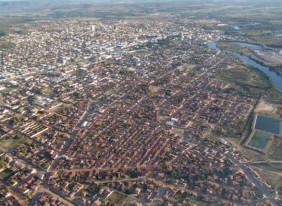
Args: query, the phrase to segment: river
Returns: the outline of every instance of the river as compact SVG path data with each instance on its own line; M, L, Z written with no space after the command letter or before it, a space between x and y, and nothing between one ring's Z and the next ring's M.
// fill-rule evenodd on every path
M236 52L231 51L227 51L230 52L235 56L239 57L241 59L245 62L254 67L262 71L271 78L278 90L282 92L282 76L277 75L276 73L270 70L270 68L261 64L246 56ZM247 46L256 47L260 47L259 45L250 43L236 41L232 41L232 43L234 43ZM208 44L208 46L210 49L221 50L221 49L217 47L217 42L212 42ZM222 50L225 51L227 50Z

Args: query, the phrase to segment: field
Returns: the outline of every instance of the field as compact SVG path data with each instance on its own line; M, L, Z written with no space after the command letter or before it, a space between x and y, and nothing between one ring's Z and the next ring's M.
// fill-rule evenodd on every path
M193 69L197 67L197 65L191 64L183 64L185 65L181 66L181 70L186 71L192 70Z
M122 205L125 201L127 198L128 197L120 193L116 192L112 192L107 198L107 201L112 205Z
M272 104L263 99L258 103L258 104L255 110L256 113L258 113L270 116L277 116L279 111L279 105Z
M0 150L4 151L5 152L23 143L24 143L25 139L24 137L20 135L15 135L17 136L13 137L12 136L6 139L3 139L3 137L0 141Z
M280 163L259 163L261 164L256 164L255 166L262 169L271 171L276 172L281 174L282 170L282 164Z
M147 50L137 50L131 53L132 54L136 56L145 56L149 54L151 52Z
M248 146L256 148L260 150L262 150L266 147L268 142L271 140L270 135L264 132L259 131L255 131L254 135L253 135L251 140L249 141Z
M279 174L275 172L270 172L272 171L265 170L261 168L255 167L253 167L254 170L259 173L260 177L265 180L268 184L272 185L272 187L277 189L280 193L281 195L282 193L282 174ZM278 190L280 189L281 191Z
M250 161L266 161L268 159L267 156L264 155L255 151L251 150L247 148L241 148L241 152L244 157L245 157Z
M274 160L282 160L282 138L276 138L273 143L271 149L270 147L269 157Z
M244 55L249 57L250 58L263 65L265 65L271 68L271 70L278 74L282 74L281 66L282 64L281 56L278 52L271 49L259 49L259 52L255 51L256 48L251 46L249 47L242 46L231 42L218 42L218 47L225 50L237 52Z
M224 70L217 72L216 77L220 79L229 83L230 84L230 88L229 89L235 90L240 93L244 95L247 95L256 97L260 95L264 90L272 90L273 88L272 82L270 80L265 74L257 69L241 64L243 65L236 65L232 67L232 68L228 70Z
M230 42L220 42L217 44L219 48L226 50L233 51L241 53L245 55L246 53L244 52L244 48L241 46L237 44Z

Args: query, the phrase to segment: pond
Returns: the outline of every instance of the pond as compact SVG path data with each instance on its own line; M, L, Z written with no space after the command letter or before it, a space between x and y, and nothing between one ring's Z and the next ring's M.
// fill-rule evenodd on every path
M255 129L256 129L267 132L279 135L280 133L281 128L280 128L281 123L280 120L265 116L259 115L258 114L256 121Z

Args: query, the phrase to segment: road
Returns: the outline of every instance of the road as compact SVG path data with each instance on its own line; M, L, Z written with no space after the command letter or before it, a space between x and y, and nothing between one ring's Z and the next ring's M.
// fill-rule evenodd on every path
M269 189L264 185L262 181L255 177L255 175L253 173L245 164L241 163L240 162L240 161L228 154L226 155L224 155L234 163L239 166L250 181L255 184L257 188L261 191L272 204L276 206L279 206L279 202L275 199L274 195L272 195Z
M199 142L198 143L193 141L191 143L208 147L210 149L212 149L222 154L225 158L230 160L233 164L237 165L244 173L250 182L251 181L262 193L273 205L278 206L280 205L279 201L276 200L274 195L271 192L260 179L258 179L250 169L246 165L246 164L240 162L240 161L229 154L226 154L220 150L214 147L211 147Z
M37 191L37 192L32 199L29 205L30 206L34 206L35 204L39 199L43 193L47 193L53 195L51 196L55 197L65 204L69 206L77 206L65 198L61 196L56 193L55 193L50 189L46 188L46 186L40 186L40 187Z

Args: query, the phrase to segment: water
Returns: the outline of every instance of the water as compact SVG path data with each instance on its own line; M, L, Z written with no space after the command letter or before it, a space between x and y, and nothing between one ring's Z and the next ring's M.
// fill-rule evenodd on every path
M279 135L280 133L280 124L281 124L279 120L271 118L271 117L264 116L258 115L256 121L256 123L255 128L259 130L275 134Z
M270 70L270 68L259 63L244 55L240 54L236 52L230 52L235 56L236 56L240 58L247 63L252 66L262 71L271 78L277 88L282 92L282 76L277 75L276 73ZM213 43L209 43L208 46L211 49L220 50L217 46L217 42L211 42ZM259 46L259 45L248 43L233 41L232 42L232 43L248 45L249 46Z

